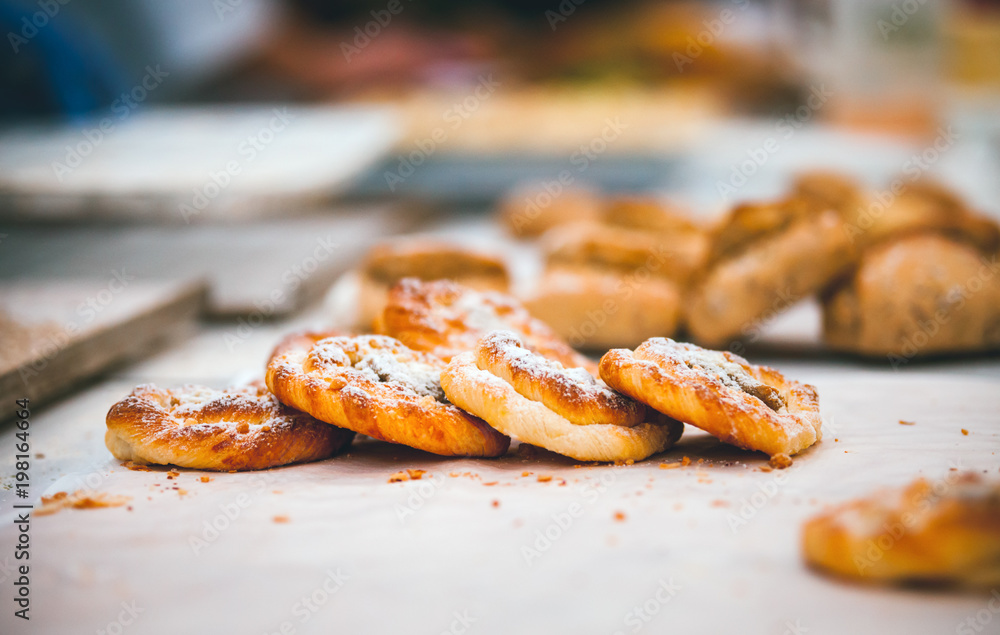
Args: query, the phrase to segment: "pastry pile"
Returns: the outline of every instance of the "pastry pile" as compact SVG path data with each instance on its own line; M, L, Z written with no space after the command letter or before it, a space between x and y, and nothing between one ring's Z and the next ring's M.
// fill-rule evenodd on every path
M788 380L772 369L754 366L738 356L654 337L634 350L610 350L598 364L576 351L513 297L496 291L478 291L449 280L424 281L405 277L390 289L379 317L374 322L378 333L311 332L290 334L274 349L266 368L266 385L218 391L188 386L171 392L144 385L108 412L106 444L116 457L142 463L174 464L197 469L226 470L256 469L325 458L349 444L354 432L444 456L495 457L506 453L512 438L582 461L627 462L643 460L674 445L688 422L733 445L775 456L799 453L820 439L819 404L814 388Z
M887 356L894 362L924 355L1000 349L1000 230L997 223L973 212L959 197L939 185L898 179L884 192L869 192L844 175L815 171L798 176L786 195L776 200L740 203L711 226L696 225L682 211L649 199L604 197L589 191L566 191L545 207L544 191L516 190L500 207L500 220L518 237L542 235L545 269L534 290L524 295L527 307L576 347L598 351L617 346L633 347L651 337L673 337L682 333L703 346L741 351L738 341L756 338L771 318L806 298L817 297L823 305L823 338L830 349L868 356Z

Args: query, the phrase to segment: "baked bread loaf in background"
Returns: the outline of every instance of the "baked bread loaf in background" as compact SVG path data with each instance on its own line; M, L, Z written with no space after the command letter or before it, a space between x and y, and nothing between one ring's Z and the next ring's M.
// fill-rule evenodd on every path
M473 289L507 292L511 283L506 265L500 256L487 251L460 246L449 242L415 238L394 240L377 245L371 249L360 267L360 281L358 319L359 326L369 329L385 307L389 289L402 279L409 277L425 280L450 279Z

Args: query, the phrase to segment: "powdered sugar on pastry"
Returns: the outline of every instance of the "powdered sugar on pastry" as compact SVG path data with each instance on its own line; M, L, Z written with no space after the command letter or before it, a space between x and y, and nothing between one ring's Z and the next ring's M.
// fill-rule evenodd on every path
M647 349L651 354L682 363L692 370L706 374L728 387L740 390L759 399L776 412L785 406L785 401L776 389L760 381L748 373L745 367L733 360L738 359L747 364L743 359L732 355L733 361L722 352L705 349L693 345L676 342L670 339L654 338L647 342Z
M752 365L742 358L727 352L712 351L664 338L651 338L632 351L625 349L612 349L600 361L600 374L609 386L674 418L705 430L723 441L747 449L763 451L770 455L794 455L818 441L822 437L818 398L814 387L787 379L775 369Z
M611 389L583 368L564 368L560 362L547 359L527 349L516 335L509 331L494 331L480 340L476 350L477 365L511 384L518 393L531 400L540 402L572 423L580 425L601 424L632 426L643 422L646 414L642 405Z
M151 385L138 386L124 399L113 406L107 416L106 445L116 458L141 463L172 464L195 469L218 470L251 470L326 458L351 442L354 434L322 422L283 404L260 383L222 390L190 385L172 390L163 390Z
M319 333L303 333L287 337L276 349L268 365L267 380L269 388L284 402L304 410L321 420L379 439L447 456L499 456L508 449L509 439L480 420L448 402L441 387L440 374L445 365L442 360L429 354L412 350L396 339L379 335L347 336Z
M340 367L351 367L371 381L393 383L418 395L429 397L441 402L446 401L440 382L441 365L435 365L420 356L403 354L401 345L390 338L379 336L368 336L367 345L352 342L344 346L351 338L330 338L318 341L309 353L309 360L314 367L334 370Z

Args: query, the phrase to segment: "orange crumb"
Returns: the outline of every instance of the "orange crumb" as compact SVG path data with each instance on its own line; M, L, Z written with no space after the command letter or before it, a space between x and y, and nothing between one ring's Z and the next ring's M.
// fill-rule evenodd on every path
M459 477L460 475L459 473L455 472L451 472L447 475L450 477Z
M679 462L675 462L671 463L659 463L659 469L674 469L679 468L683 465Z
M207 483L211 481L212 480L211 477L206 476L202 476L201 475L200 480L202 483Z
M777 469L784 469L792 465L793 463L792 459L786 454L776 454L770 458L769 463L770 466Z
M523 471L521 475L522 477L526 477L532 475L532 472L527 471Z
M498 481L491 481L493 482L488 482L482 484L485 486L494 486L498 484Z
M417 469L407 469L406 471L409 477L413 480L420 480L427 470Z
M727 507L729 506L729 502L724 500L719 499L715 499L717 500L712 501L711 506L714 507Z
M128 469L134 471L146 471L144 472L152 471L150 467L146 465L138 464L131 461L126 461L121 464Z
M100 492L87 492L83 490L79 490L71 494L64 492L59 492L50 497L43 496L41 500L42 505L31 513L35 516L42 516L56 513L64 508L89 509L124 506L132 498L127 496L112 495Z
M495 499L495 500L492 501L492 507L497 508L500 506L500 501Z
M970 435L969 434L969 431L966 429L962 428L961 431L962 434L966 436Z
M179 488L177 489L179 496L183 496L187 494L188 494L188 490L181 488Z
M692 459L688 458L690 457L684 456L681 461L682 466L686 466L690 464Z
M773 468L769 465L764 465L759 468L761 472L769 472L773 471Z
M237 432L241 434L245 434L250 431L249 430L249 424L245 422L241 422L237 427Z
M288 523L290 520L289 516L285 515L277 515L273 517L273 522L278 523Z
M908 425L913 426L911 425L916 425L915 422L911 421L903 420L899 420L899 424L902 425Z
M626 515L621 511L616 511L614 514L614 520L619 522L623 522L626 518Z
M549 482L554 478L550 475L540 475L536 478L538 482Z
M391 483L400 482L409 480L408 474L404 471L399 471L390 476L388 482Z

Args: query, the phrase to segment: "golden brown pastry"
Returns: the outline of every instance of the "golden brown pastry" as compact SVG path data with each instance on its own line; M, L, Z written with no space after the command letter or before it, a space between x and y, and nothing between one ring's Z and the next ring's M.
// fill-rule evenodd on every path
M521 238L536 237L557 226L573 222L597 220L603 211L603 200L598 193L587 188L578 186L566 186L554 182L549 184L531 184L516 188L503 198L499 206L499 216L502 223L516 236Z
M637 461L668 448L679 438L684 425L648 410L643 406L612 390L581 368L568 369L527 349L512 332L496 331L485 336L475 350L455 356L441 376L442 386L452 402L484 419L497 429L522 441L583 461Z
M291 463L320 460L328 457L350 444L355 433L328 424L282 404L259 382L250 386L220 390L191 385L172 390L164 390L152 385L137 386L128 397L112 406L107 415L106 446L116 458L142 464L170 464L193 469L221 471L260 470Z
M728 352L713 351L663 338L652 338L634 350L615 349L608 352L600 362L600 376L611 387L673 418L704 430L723 441L745 449L761 451L771 456L796 454L820 440L822 435L818 396L813 386L786 379L781 373L768 367L752 365L744 359Z
M446 364L434 356L414 351L390 337L370 335L352 337L313 333L290 335L276 347L268 365L266 378L269 389L283 402L299 408L324 421L385 441L402 444L439 455L456 456L495 457L507 452L510 440L477 418L470 415L448 402L440 385L440 374Z
M413 277L425 280L450 279L474 289L507 292L509 285L509 275L502 259L492 254L444 242L419 239L393 241L377 245L370 251L360 267L359 323L369 328L385 306L389 289L403 278Z
M755 331L762 316L783 311L790 305L815 293L849 268L856 257L856 248L844 230L844 222L840 211L805 197L793 197L773 203L738 205L719 227L713 238L712 260L704 274L694 282L686 306L686 326L695 339L706 346L723 347L732 340Z
M800 173L793 180L791 197L795 199L804 200L817 207L838 210L846 219L851 214L856 212L866 201L866 194L858 183L848 176L835 172L817 170Z
M823 306L824 339L829 346L837 350L875 356L888 355L895 364L920 355L1000 349L1000 265L996 254L985 255L971 245L938 235L913 235L874 247L865 252L857 269L825 295Z
M939 184L924 181L908 184L895 193L891 190L870 194L848 219L845 229L850 239L860 247L865 248L916 233L933 233L968 242L984 252L993 252L1000 248L1000 229L995 222L974 213L958 195Z
M709 235L705 228L695 222L683 211L655 199L631 196L619 196L608 200L602 218L604 224L631 230L656 238L657 243L668 250L671 274L677 281L686 282L692 274L703 267L708 256L709 244Z
M986 483L975 473L955 474L934 484L922 478L903 489L877 491L869 497L848 502L815 516L804 525L802 537L803 556L808 564L821 571L853 580L883 583L931 583L986 588L1000 586L1000 482Z
M545 324L532 316L516 299L501 293L476 291L446 280L423 282L412 278L403 280L390 291L389 303L377 325L381 332L397 339L414 350L427 352L447 361L459 353L473 350L481 337L493 330L510 330L522 337L529 348L568 367L581 367L596 370L596 364L575 351Z
M544 245L547 255L547 267L536 288L524 301L531 314L550 325L556 332L576 347L603 351L612 346L634 346L650 336L673 334L678 327L682 286L691 273L687 262L676 257L672 244L661 236L596 224L574 224L555 229L544 237Z

